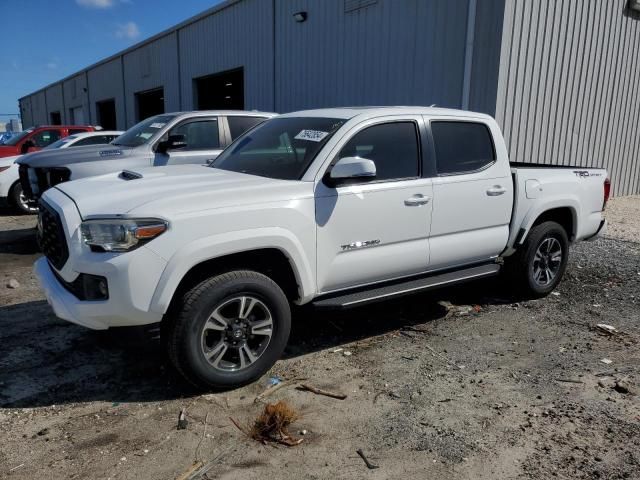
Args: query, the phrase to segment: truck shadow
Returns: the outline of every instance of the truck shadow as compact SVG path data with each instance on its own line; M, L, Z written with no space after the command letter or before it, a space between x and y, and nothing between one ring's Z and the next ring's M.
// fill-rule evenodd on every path
M114 329L104 332L89 330L55 318L49 306L43 300L0 307L0 407L33 407L92 401L125 402L143 402L175 399L198 394L177 375L166 359L158 337L159 329ZM308 307L295 310L292 332L284 357L291 358L404 329L439 321L447 316L447 308L439 304L439 300L446 299L456 305L484 304L503 300L487 300L487 292L496 289L484 282L436 291L429 294L408 296L401 299L343 311L321 311Z

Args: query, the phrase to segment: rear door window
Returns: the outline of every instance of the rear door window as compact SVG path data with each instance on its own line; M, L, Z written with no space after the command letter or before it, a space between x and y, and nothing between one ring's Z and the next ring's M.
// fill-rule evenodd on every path
M483 169L494 163L496 158L494 146L490 132L487 126L483 123L462 121L432 121L431 125L436 157L436 167L438 175L451 175L469 173Z
M231 136L232 141L254 126L266 120L265 117L237 116L228 116L227 119Z

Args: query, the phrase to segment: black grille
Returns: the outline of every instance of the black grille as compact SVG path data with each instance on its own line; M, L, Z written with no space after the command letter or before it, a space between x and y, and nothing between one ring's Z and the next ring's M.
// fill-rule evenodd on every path
M32 201L36 200L48 189L60 183L67 182L70 178L70 170L64 167L40 168L33 168L37 182L37 191L34 191L30 182L28 172L29 167L26 165L20 165L19 170L20 182L27 199Z
M69 256L68 248L61 220L59 214L49 206L46 202L40 201L39 206L38 231L38 242L42 251L52 265L59 270L64 266Z
M20 164L19 167L19 176L20 182L24 195L29 199L33 199L33 194L29 180L28 175L28 166Z

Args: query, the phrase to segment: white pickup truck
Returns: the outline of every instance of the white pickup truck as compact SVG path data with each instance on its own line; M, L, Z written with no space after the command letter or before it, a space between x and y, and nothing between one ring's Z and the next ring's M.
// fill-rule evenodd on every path
M606 225L602 213L610 190L605 170L579 167L560 168L510 164L500 128L490 116L468 112L433 108L392 107L384 108L341 108L290 113L267 121L237 139L210 166L182 165L111 174L59 184L42 195L38 235L45 255L36 262L35 271L57 316L92 329L160 323L171 361L190 382L203 388L228 388L250 382L266 372L281 355L289 336L292 304L314 303L318 307L344 308L497 274L503 269L513 277L513 284L530 296L545 296L558 284L565 270L571 242L596 237Z

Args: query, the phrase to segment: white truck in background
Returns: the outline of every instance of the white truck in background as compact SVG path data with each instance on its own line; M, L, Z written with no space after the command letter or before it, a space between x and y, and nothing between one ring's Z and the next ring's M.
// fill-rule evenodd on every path
M34 270L57 316L92 329L159 323L172 363L191 383L204 388L229 388L252 381L265 373L282 354L289 335L292 304L312 303L318 307L346 308L460 282L485 278L505 271L521 291L536 298L554 290L566 268L570 243L595 237L606 227L602 213L610 191L606 170L577 167L550 167L510 164L502 134L492 117L469 112L435 108L391 107L383 108L344 108L295 112L271 119L240 137L210 165L181 165L110 174L59 184L42 195L38 234L45 256L37 261Z

